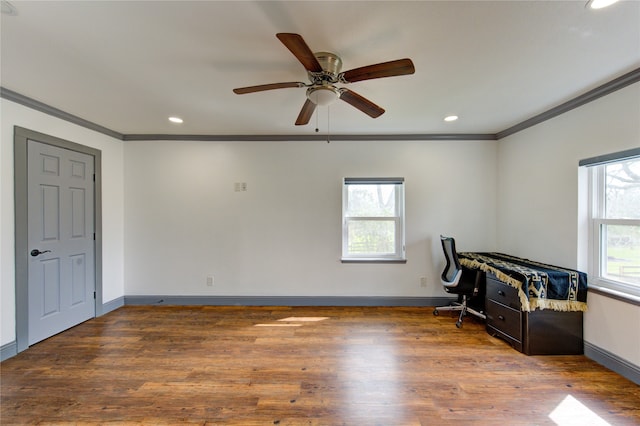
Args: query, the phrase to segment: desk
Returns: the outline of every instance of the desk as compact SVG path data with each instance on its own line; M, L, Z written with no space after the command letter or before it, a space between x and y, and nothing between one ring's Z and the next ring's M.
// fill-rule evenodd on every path
M583 344L582 312L586 310L587 278L585 273L497 253L458 253L461 265L471 269L482 270L486 276L485 310L487 317L486 329L489 334L507 341L515 349L528 355L538 355L583 354Z
M463 252L458 254L461 265L471 269L479 269L485 272L493 274L497 279L517 289L522 311L532 311L538 309L550 309L558 311L586 311L587 287L587 274L578 271L542 263L500 253L485 253Z

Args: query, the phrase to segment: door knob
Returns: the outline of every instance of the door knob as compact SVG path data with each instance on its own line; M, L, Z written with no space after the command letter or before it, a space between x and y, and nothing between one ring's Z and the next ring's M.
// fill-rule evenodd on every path
M49 250L40 251L37 249L33 249L30 253L31 256L34 257L39 256L37 255L43 254L48 252L52 252Z

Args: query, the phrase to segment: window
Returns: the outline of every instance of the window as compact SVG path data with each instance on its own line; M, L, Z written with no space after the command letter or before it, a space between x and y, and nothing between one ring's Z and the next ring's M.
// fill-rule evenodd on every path
M404 221L404 178L345 178L343 189L343 217L342 258L344 262L355 261L378 261L405 262Z
M640 296L640 155L639 150L631 150L616 158L590 164L589 174L590 192L589 242L590 250L590 283L634 296Z

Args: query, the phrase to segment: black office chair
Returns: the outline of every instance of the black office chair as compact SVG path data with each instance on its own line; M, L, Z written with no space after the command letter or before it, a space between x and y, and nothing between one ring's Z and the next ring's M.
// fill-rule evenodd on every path
M441 236L441 242L446 260L446 266L441 275L441 282L446 292L458 295L458 301L446 306L435 308L433 313L437 316L440 311L460 311L460 315L456 324L459 329L462 325L463 318L468 312L482 319L486 319L486 315L481 311L475 309L469 306L470 299L478 295L482 284L483 275L481 270L476 271L461 267L456 251L454 238Z

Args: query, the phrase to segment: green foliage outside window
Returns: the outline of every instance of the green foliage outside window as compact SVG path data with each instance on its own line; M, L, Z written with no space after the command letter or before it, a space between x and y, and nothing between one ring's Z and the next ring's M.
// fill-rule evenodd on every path
M605 264L604 270L607 276L614 279L634 284L640 284L640 226L629 224L604 224L602 231L604 237L603 246L607 256L602 260ZM605 219L640 219L640 159L634 159L612 164L606 166L605 195Z

